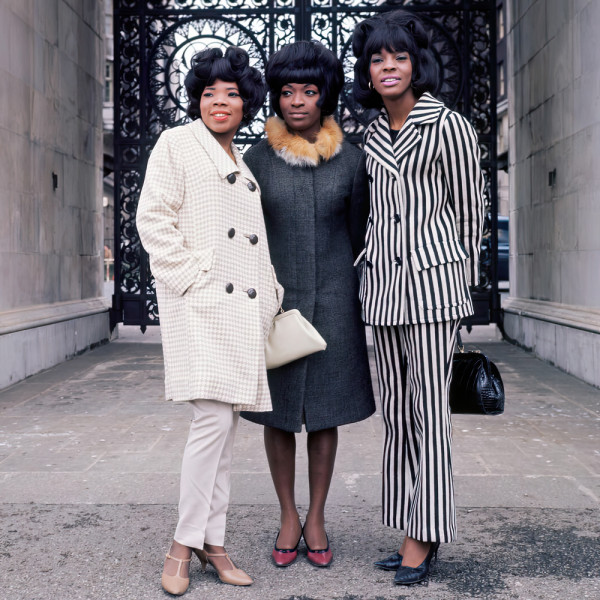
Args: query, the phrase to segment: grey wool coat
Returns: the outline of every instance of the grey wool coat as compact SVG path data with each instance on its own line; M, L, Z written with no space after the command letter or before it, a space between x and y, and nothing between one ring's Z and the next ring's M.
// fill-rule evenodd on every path
M207 399L233 404L235 409L270 411L271 405L265 366L264 345L283 290L279 285L272 268L257 182L233 144L234 162L199 119L189 124L176 127L162 133L150 157L136 215L137 226L141 241L149 255L157 292L165 367L165 392L167 400L180 401Z
M327 118L314 145L288 132L283 121L273 116L266 125L267 138L246 152L244 159L259 183L272 261L279 280L285 289L284 310L295 308L316 327L328 344L326 350L267 372L273 407L270 413L242 413L243 417L254 422L298 433L304 423L307 431L316 431L365 419L375 411L365 337L358 294L358 279L352 263L364 245L364 233L368 209L368 185L360 151L343 140L343 134L333 118Z

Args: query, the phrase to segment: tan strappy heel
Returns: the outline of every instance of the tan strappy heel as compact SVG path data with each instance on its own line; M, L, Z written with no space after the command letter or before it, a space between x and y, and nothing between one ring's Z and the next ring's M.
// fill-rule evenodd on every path
M223 583L240 586L247 586L253 584L253 579L241 569L237 568L232 561L227 553L211 554L207 553L205 550L194 549L194 551L200 560L202 566L202 570L206 572L206 568L208 561L216 571L219 578ZM219 570L210 558L225 557L231 566L231 569L227 569Z
M187 591L190 582L189 577L185 578L180 575L183 564L191 562L191 557L187 559L181 559L174 557L167 553L165 558L177 561L179 564L176 575L168 575L163 572L161 581L163 589L167 592L173 595L182 595Z

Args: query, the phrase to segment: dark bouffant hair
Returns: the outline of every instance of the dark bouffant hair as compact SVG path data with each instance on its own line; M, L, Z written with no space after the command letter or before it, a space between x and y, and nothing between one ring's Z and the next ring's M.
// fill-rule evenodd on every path
M236 83L243 101L243 115L242 124L246 125L250 123L264 102L266 94L266 88L259 70L249 65L249 57L246 51L233 45L226 49L225 53L219 48L208 48L196 54L192 59L192 65L185 79L185 85L189 100L187 112L189 117L194 120L200 118L200 99L206 86L211 85L218 79L222 81Z
M276 114L281 118L280 98L283 85L291 83L311 83L318 87L320 95L317 105L321 108L322 117L333 114L337 108L338 100L344 81L344 74L341 62L334 53L318 42L314 41L301 41L284 46L271 56L266 67L265 78L269 88L271 105Z
M380 14L361 22L355 27L352 46L354 55L357 59L354 68L353 94L358 102L366 108L381 108L383 104L381 97L377 92L369 87L371 56L384 48L390 52L405 52L409 54L412 66L412 85L415 95L419 97L426 92L435 92L439 82L438 67L433 53L429 47L428 36L420 19L410 12L399 10Z

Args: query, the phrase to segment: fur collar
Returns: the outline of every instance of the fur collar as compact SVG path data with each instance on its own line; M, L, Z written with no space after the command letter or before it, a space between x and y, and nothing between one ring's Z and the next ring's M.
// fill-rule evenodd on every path
M332 116L328 116L324 120L323 124L314 143L309 142L300 136L289 131L284 121L278 117L270 117L265 126L265 131L269 144L277 154L281 158L289 165L307 167L317 166L321 159L328 161L341 151L343 139L343 132Z

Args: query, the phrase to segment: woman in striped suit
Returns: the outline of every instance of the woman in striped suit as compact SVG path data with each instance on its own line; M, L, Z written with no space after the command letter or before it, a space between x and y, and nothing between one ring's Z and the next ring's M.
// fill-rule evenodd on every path
M397 11L367 19L355 28L353 43L355 62L354 95L365 108L381 108L381 114L367 128L364 139L371 203L366 233L366 248L356 263L361 275L360 295L365 323L372 325L385 431L383 462L383 520L386 525L407 531L399 551L374 564L380 568L396 571L395 583L406 585L424 580L440 543L455 539L456 525L452 475L450 412L448 398L453 352L460 319L474 313L468 286L478 283L478 262L483 220L483 184L476 134L469 123L430 94L437 86L437 67L422 23L411 13Z

